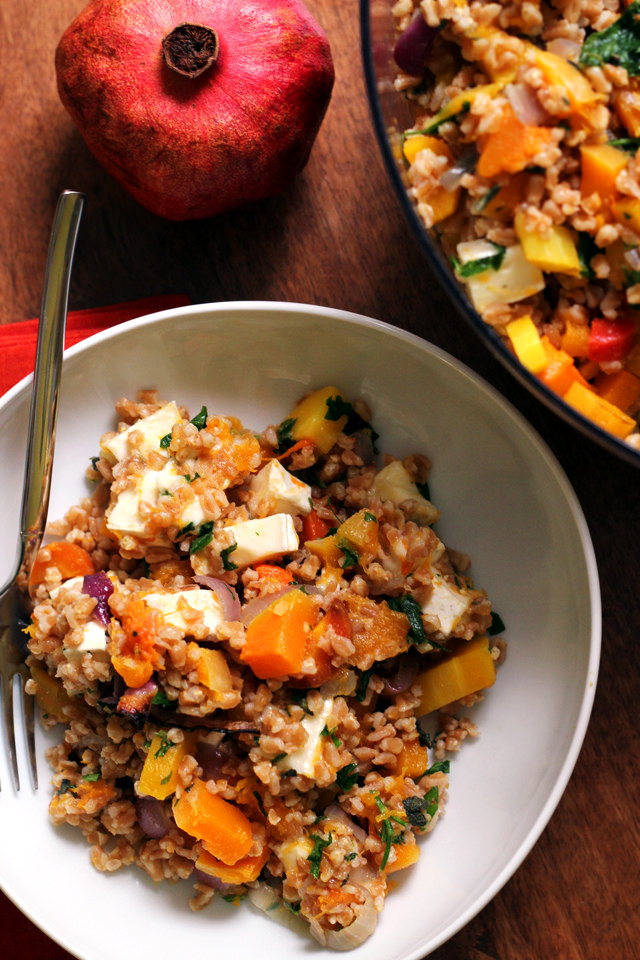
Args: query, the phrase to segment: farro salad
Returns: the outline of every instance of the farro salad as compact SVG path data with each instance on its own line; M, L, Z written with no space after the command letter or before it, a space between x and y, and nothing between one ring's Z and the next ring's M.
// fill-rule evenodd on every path
M29 581L35 605L29 632L30 693L36 694L45 726L64 725L61 742L47 752L54 771L49 813L55 825L70 824L84 832L94 867L107 873L135 863L155 881L191 881L193 909L203 909L216 894L236 903L247 896L259 907L306 930L329 949L351 949L371 936L394 874L419 860L422 835L431 832L443 812L449 781L449 755L478 730L464 712L482 699L505 655L503 625L469 575L469 557L445 546L432 527L440 516L428 493L429 460L423 455L380 458L368 408L329 385L304 396L285 419L257 435L232 416L189 412L151 390L117 402L118 429L104 435L88 473L96 491L49 528L55 540L41 549ZM430 714L431 731L417 723Z
M525 367L577 411L634 448L640 450L640 343L639 330L640 282L640 3L615 0L561 0L549 5L533 0L469 3L463 0L397 0L391 7L400 34L393 54L399 70L395 85L415 106L415 124L404 132L397 148L406 168L409 191L424 226L436 234L477 312L500 334Z

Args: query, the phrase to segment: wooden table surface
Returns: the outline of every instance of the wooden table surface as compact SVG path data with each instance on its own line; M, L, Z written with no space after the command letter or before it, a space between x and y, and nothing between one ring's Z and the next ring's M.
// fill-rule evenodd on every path
M503 392L546 439L569 476L586 516L598 560L604 613L602 662L592 719L576 769L553 818L528 858L493 901L455 937L431 955L436 960L629 960L640 957L640 735L640 612L638 576L640 545L639 472L577 434L518 385L449 306L414 243L388 181L373 134L361 66L358 0L309 0L309 6L331 38L337 77L332 101L306 170L283 195L210 220L179 224L162 221L139 207L96 165L57 98L53 62L55 46L65 27L84 5L84 0L2 0L0 7L0 323L11 323L37 315L50 226L58 192L65 188L83 190L87 196L71 289L71 308L91 307L163 293L187 293L194 302L251 299L309 302L355 311L412 331L460 358ZM0 955L17 960L62 960L69 955L43 935L0 893Z

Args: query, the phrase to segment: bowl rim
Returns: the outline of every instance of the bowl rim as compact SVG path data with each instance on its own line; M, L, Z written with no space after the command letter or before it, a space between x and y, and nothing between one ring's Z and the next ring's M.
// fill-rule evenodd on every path
M444 258L421 221L399 173L398 166L390 146L377 87L377 76L372 54L372 37L370 25L372 0L360 0L361 51L365 82L377 142L395 193L411 230L436 277L457 309L492 353L528 391L571 426L578 429L582 434L630 464L640 468L640 452L600 427L571 406L522 365L507 347L495 330L484 321L463 292L462 286L453 278Z
M429 953L445 943L476 916L514 875L540 838L562 797L574 770L587 730L596 692L601 648L601 601L597 563L589 529L577 496L566 474L545 441L514 405L479 374L438 346L406 330L367 316L335 308L304 303L248 300L196 304L159 311L133 319L95 334L65 350L64 359L72 361L106 342L123 337L134 331L179 319L204 315L212 319L219 313L248 312L309 314L379 331L433 354L489 394L519 427L552 471L579 533L586 574L590 615L589 628L589 649L586 668L586 677L571 739L556 781L529 830L526 839L475 901L454 919L429 946ZM73 952L76 946L41 925L34 910L2 880L0 887L22 912L61 946ZM16 402L22 402L32 379L30 373L0 398L0 411ZM425 956L423 947L416 947L404 960L418 960Z

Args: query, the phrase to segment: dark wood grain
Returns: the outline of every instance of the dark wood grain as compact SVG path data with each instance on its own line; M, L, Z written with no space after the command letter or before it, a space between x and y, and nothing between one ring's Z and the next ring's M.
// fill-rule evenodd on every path
M163 221L141 209L96 165L57 99L53 63L55 43L84 0L2 0L0 7L0 323L15 322L37 314L50 225L57 196L63 187L84 190L88 198L72 280L71 306L78 309L167 292L186 293L196 302L242 299L269 299L319 303L370 315L423 336L466 362L511 399L549 443L573 484L589 524L601 575L604 622L602 666L592 719L575 772L551 822L521 868L496 897L468 926L431 956L435 960L636 960L640 957L640 735L640 612L638 575L640 550L639 473L576 433L522 389L452 311L412 239L386 177L372 131L361 66L357 0L308 0L331 39L336 68L336 83L331 105L306 169L285 194L208 221L178 224ZM64 960L68 955L43 935L5 898L0 897L0 952L17 960Z

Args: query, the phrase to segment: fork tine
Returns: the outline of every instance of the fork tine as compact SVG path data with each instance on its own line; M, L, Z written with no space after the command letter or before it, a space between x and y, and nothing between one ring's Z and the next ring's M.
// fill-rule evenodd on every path
M27 749L31 782L34 790L38 790L38 776L35 743L35 726L34 722L35 712L35 697L26 693L24 688L25 684L25 678L22 674L20 686L20 697L22 705L22 714L24 721Z
M6 744L8 748L9 758L13 782L16 791L20 791L20 783L17 762L13 708L13 674L8 677L3 672L2 679L2 693L5 733Z

